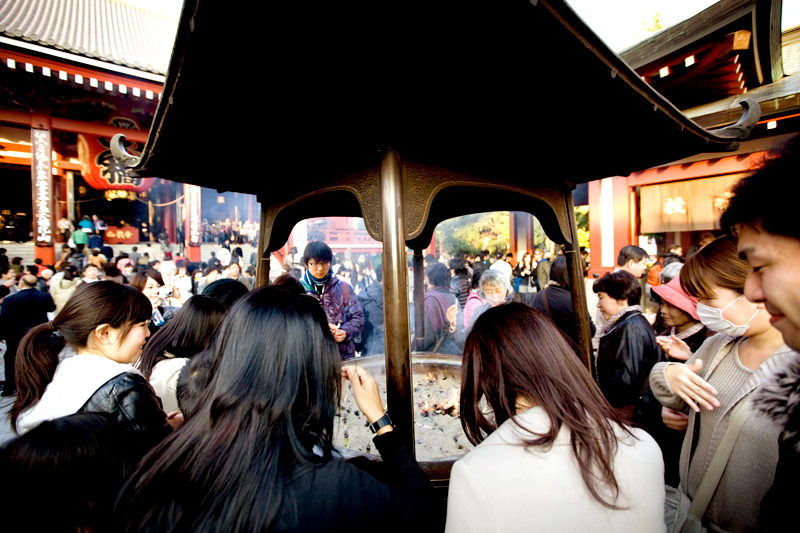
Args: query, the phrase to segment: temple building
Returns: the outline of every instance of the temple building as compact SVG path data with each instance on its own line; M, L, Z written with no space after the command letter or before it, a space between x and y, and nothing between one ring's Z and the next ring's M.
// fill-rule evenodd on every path
M631 173L627 176L614 176L588 183L590 212L591 274L597 276L614 269L619 249L628 244L643 244L649 251L661 253L671 244L679 244L685 254L700 241L702 234L719 230L718 222L729 186L752 171L769 150L779 147L800 131L800 75L800 28L781 29L782 2L770 0L722 0L693 17L662 31L619 54L642 78L698 124L710 130L732 124L741 114L740 102L746 98L756 100L761 106L761 120L735 152L707 153ZM776 194L784 188L784 184L776 184Z
M56 244L61 240L56 224L63 216L76 223L85 216L97 216L106 222L105 242L112 244L152 241L163 228L172 242L195 239L196 251L189 247L189 256L198 259L204 217L207 224L228 219L257 223L258 211L254 196L224 191L232 176L219 176L219 190L197 188L155 177L141 177L118 166L108 149L111 136L123 129L127 133L128 147L133 153L143 148L160 100L178 20L120 2L104 0L21 0L0 4L0 176L4 185L0 200L0 240L36 243L35 256L52 264Z

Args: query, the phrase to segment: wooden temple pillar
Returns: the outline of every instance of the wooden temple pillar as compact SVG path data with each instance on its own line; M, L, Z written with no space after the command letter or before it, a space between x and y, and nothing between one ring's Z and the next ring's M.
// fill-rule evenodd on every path
M269 285L270 259L270 255L266 250L268 242L266 228L266 213L263 203L260 210L260 229L258 235L257 254L256 277L256 287L261 287Z
M573 310L573 314L576 318L579 326L578 341L584 363L591 374L595 377L594 359L591 346L591 331L588 317L586 312L587 308L587 302L585 294L585 287L576 222L574 212L574 204L571 190L564 193L571 238L571 242L566 245L565 253L567 260L568 274L571 287L571 294Z
M425 331L424 316L424 263L423 250L414 250L413 261L414 285L414 308L415 330L415 349L423 352Z
M402 429L402 436L409 448L415 453L413 401L413 387L411 379L411 356L409 340L409 314L406 252L405 247L405 223L403 173L399 153L390 150L383 156L380 171L383 235L383 257L382 262L384 301L385 344L387 403L391 408L390 416L395 424Z

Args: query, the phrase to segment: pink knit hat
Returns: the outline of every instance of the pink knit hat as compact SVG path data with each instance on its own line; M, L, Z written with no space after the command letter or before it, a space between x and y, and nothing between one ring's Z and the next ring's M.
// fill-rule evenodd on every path
M650 289L672 305L680 309L690 315L695 321L699 321L696 309L698 299L687 295L683 290L680 284L680 278L675 276L667 285L655 286Z

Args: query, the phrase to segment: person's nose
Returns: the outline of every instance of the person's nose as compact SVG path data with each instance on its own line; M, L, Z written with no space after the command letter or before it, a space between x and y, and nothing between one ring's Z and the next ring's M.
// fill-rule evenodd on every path
M749 272L745 282L744 292L746 299L754 303L759 303L765 301L765 298L761 284L760 275L757 273Z

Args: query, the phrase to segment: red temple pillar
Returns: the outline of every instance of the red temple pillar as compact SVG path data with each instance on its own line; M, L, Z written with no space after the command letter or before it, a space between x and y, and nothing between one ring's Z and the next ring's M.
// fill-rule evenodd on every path
M186 207L186 214L184 231L185 237L185 247L186 259L190 262L201 262L201 256L202 233L201 202L201 187L194 185L184 184L184 204Z
M35 258L41 259L44 264L51 264L55 263L54 234L53 184L52 165L52 143L49 115L34 114L31 132L31 151L32 159L31 163L32 179L32 218Z

